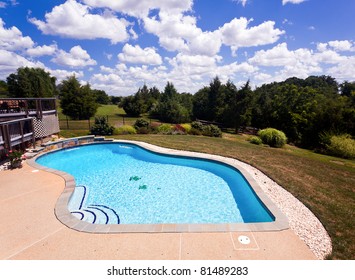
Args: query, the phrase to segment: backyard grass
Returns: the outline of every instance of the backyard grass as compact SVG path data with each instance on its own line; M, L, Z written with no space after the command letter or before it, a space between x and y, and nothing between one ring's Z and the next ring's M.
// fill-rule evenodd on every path
M355 161L342 159L318 154L313 152L288 145L281 149L253 145L246 141L248 136L228 134L224 134L223 138L215 138L185 135L125 135L115 136L115 138L142 141L164 147L214 154L235 158L250 164L266 174L291 193L307 206L319 219L325 227L331 237L333 245L333 251L328 259L355 259L355 233L354 229L355 189ZM73 137L81 135L87 135L89 131L88 121L69 121L69 129L67 129L66 117L59 112L61 136L68 137ZM97 114L107 116L111 125L118 126L123 124L124 111L115 105L104 105L99 108ZM124 118L125 124L133 124L136 118ZM94 117L89 121L94 124Z

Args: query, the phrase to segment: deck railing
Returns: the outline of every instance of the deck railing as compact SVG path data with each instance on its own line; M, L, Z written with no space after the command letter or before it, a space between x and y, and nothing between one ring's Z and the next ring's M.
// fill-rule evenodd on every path
M33 127L33 118L22 118L24 119L19 119L0 123L0 150L4 150L7 151L11 150L13 146L20 145L24 145L25 142L32 142L33 146L35 143L35 137ZM26 147L22 147L23 149Z
M43 112L57 113L56 108L56 102L55 98L0 98L0 117L4 118L5 117L11 118L21 116L25 117L34 116L39 119L42 119L43 115Z

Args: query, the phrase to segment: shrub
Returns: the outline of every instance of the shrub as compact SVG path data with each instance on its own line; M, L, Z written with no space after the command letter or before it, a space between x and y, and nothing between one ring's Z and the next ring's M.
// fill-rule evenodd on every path
M109 124L106 117L100 116L102 117L95 117L95 124L91 127L90 132L91 134L98 135L112 135L114 131L114 127L110 125Z
M182 132L185 133L186 132L184 127L182 125L178 124L177 124L173 126L173 130L176 131Z
M137 119L134 124L134 128L137 130L140 130L138 129L144 127L147 128L149 127L149 122L147 120L140 118L141 119Z
M150 133L150 129L146 127L141 127L137 129L137 133L140 134L149 134Z
M162 124L158 122L152 122L149 126L150 132L153 133L158 133L158 127Z
M163 124L161 125L157 128L158 132L158 133L163 134L172 134L172 130L173 132L171 125L167 124Z
M197 121L195 121L191 123L191 128L198 130L202 132L203 131L203 127L204 127L202 123Z
M189 133L189 134L194 135L202 135L202 131L195 128L191 128L190 132Z
M326 145L327 152L331 155L344 158L353 159L355 158L355 140L351 138L351 136L347 134L342 134L344 135L337 135L339 136L334 135L330 137L330 143Z
M205 136L216 137L220 137L222 136L222 132L220 128L215 125L211 124L209 125L207 125L203 126L203 129L202 134Z
M258 133L259 137L260 137L263 143L269 145L269 146L279 148L285 145L287 141L287 137L286 136L283 132L273 128L265 128L267 129L260 130Z
M182 124L180 125L184 128L185 132L189 134L191 130L191 128L192 128L190 124Z
M262 143L262 141L260 137L256 136L252 136L249 140L250 143L257 145L261 145Z
M26 159L26 157L24 156L22 151L16 150L10 150L8 154L7 154L9 161L10 159L10 164L11 168L13 168L20 167L21 165L22 160Z
M120 135L135 134L137 133L136 129L132 126L128 125L124 125L120 127L115 129L114 132L115 135Z

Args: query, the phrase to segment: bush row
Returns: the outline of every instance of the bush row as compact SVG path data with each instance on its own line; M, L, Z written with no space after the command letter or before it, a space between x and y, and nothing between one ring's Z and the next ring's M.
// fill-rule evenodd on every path
M179 134L181 135L188 134L197 135L201 135L213 137L222 137L222 132L218 127L214 125L204 125L199 122L194 122L191 124L175 124L175 125L156 123L157 122L150 123L143 119L137 119L133 126L125 125L115 129L114 133L115 135L130 134L156 134L175 135Z

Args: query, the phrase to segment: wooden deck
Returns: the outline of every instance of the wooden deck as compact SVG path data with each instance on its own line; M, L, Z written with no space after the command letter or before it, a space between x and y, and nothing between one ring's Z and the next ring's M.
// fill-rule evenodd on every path
M25 148L25 143L29 143L35 144L36 136L36 128L34 124L36 119L42 121L47 115L57 115L56 104L55 98L0 98L0 151L9 151L14 147L20 145L21 150Z

